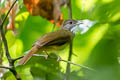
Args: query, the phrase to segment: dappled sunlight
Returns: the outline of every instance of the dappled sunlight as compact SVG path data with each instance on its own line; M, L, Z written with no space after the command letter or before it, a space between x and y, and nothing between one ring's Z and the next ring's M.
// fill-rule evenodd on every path
M89 50L91 46L91 51L93 49L95 45L99 42L107 31L109 27L109 24L100 24L100 26L97 26L97 27L92 33L90 36L89 41L88 39ZM89 45L89 43L90 43L90 44ZM93 46L93 47L92 48L92 46Z
M16 41L15 39L15 43L10 47L10 53L11 53L13 58L17 58L17 57L22 55L23 53L22 54L23 50L22 52L23 48L23 45L22 40L17 39Z
M28 19L26 18L30 15L29 14L28 12L23 12L25 13L22 13L16 16L15 20L18 21L24 21L26 19Z
M69 74L70 80L119 80L120 78L120 69L119 67L120 61L119 57L120 53L120 8L119 0L71 0L72 15L72 19L74 19L75 20L71 20L69 14L69 7L67 7L67 3L62 0L54 0L56 1L63 1L58 3L54 1L54 5L50 6L49 5L53 0L45 0L49 3L44 2L44 0L37 0L38 2L34 5L37 7L39 6L39 10L38 7L37 9L32 6L32 9L37 11L41 11L40 14L45 15L45 17L38 15L36 15L30 14L28 10L22 0L19 0L17 4L19 7L19 12L16 14L15 19L15 29L9 30L6 29L6 26L9 22L10 16L8 16L5 23L3 27L4 27L5 36L7 40L7 43L10 54L13 59L20 57L24 55L30 51L30 50L34 52L34 48L35 48L35 52L44 55L48 54L49 55L47 59L44 57L36 56L32 56L25 65L16 65L21 60L19 60L15 62L15 66L16 70L23 80L64 80L66 75L66 69L69 53L69 45L67 46L62 50L57 51L55 50L54 52L54 47L56 48L68 43L73 39L73 52L71 60L74 64L71 64L70 71L70 76ZM46 18L44 18L48 16L50 20L51 19L55 20L55 19L60 17L59 12L63 15L62 19L63 21L68 19L69 21L63 24L62 27L66 27L65 29L66 32L66 29L71 32L69 34L65 32L65 36L61 31L61 33L55 33L51 37L50 32L55 32L61 28L57 26L52 23ZM5 52L6 52L3 43L0 47L3 48L3 56L0 60L1 61L3 66L9 66L9 63L6 57ZM5 73L2 78L6 80L15 80L15 78L9 70L6 70ZM1 0L0 7L0 9L4 9L6 0ZM2 21L8 10L5 10L5 13L0 13L0 21ZM57 57L58 54L62 59L62 60L66 60L66 62L61 61L57 61L56 57ZM50 36L48 37L41 37L46 34ZM30 0L31 2L28 8L31 8L32 1ZM49 51L46 50L52 49L51 45L53 46L53 50ZM2 55L0 50L0 59ZM29 0L27 0L26 5L28 4ZM52 56L55 58L50 58L50 56ZM77 66L81 65L86 67ZM76 24L78 22L81 24ZM1 39L0 41L5 41ZM53 12L54 10L55 8L55 12ZM61 29L62 32L64 30ZM48 13L51 12L51 14ZM14 32L15 30L16 34ZM33 46L36 45L36 47ZM48 12L43 12L46 11ZM60 20L59 18L58 21ZM77 64L79 65L74 65Z
M115 1L113 0L102 0L103 3L109 3Z
M95 2L98 0L77 0L76 3L76 5L80 8L82 12L85 12L91 9L95 6Z
M113 16L110 20L110 21L114 22L120 19L120 12L119 12L114 15Z

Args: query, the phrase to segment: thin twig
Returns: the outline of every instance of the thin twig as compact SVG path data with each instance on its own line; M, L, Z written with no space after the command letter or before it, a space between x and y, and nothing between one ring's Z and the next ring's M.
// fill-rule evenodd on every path
M24 57L25 56L21 56L15 59L13 59L13 63L14 62Z
M68 9L69 13L69 18L72 19L72 11L71 4L71 0L67 0Z
M52 33L54 30L56 25L55 21L52 28Z
M67 63L66 72L65 80L70 80L70 63ZM72 11L71 4L71 0L67 0L68 9L69 13L69 18L72 19ZM72 50L72 41L71 41L69 49L68 61L71 61L72 53L73 53Z
M3 29L3 25L5 22L5 21L7 18L10 12L14 6L17 1L18 0L15 0L15 1L12 5L7 13L7 14L3 20L2 24L0 25L0 29L2 37L3 43L4 41L4 45L6 52L6 57L7 57L9 62L11 62L11 60L12 60L8 50L7 42L5 38L5 35Z
M70 63L67 63L66 71L66 75L65 80L70 80ZM69 50L68 61L71 61L72 55L72 41L70 44Z
M95 72L97 71L89 67L82 65L71 62L71 61L62 60L60 61L66 62L70 64L72 64L80 67L83 68L93 71L95 71Z
M3 27L3 25L9 14L12 9L17 1L18 0L15 0L11 7L10 8L2 22L1 27L2 25L1 30Z
M63 62L64 62L75 65L76 66L87 69L93 71L97 71L89 67L82 65L74 63L73 62L61 59L59 60ZM39 54L34 54L31 56L42 57L46 58L46 57L46 55ZM49 57L47 54L48 57L47 58L55 59L57 59L57 57L49 55ZM21 58L22 58L22 57L21 56ZM20 59L20 58L19 57L19 59ZM56 61L57 61L58 60L56 60Z
M9 53L7 42L7 40L6 40L3 28L3 26L7 18L10 13L10 12L14 6L17 1L17 0L14 1L14 2L7 13L7 14L3 20L3 21L0 25L0 29L2 38L4 45L5 50L6 52L6 56L9 62L10 69L9 67L9 69L13 74L17 80L21 80L21 79L17 73L14 65L14 62L11 57ZM4 68L6 68L5 66Z
M2 24L0 25L0 29L2 38L4 45L6 53L6 56L10 64L12 61L11 56L10 56L7 43L7 40L6 40L3 28L3 25L5 21L7 18L7 17L9 14L11 10L14 6L17 0L16 0L10 8L8 12L7 13L7 14L3 20Z
M64 62L75 65L76 66L87 69L93 71L97 71L92 68L82 65L74 63L73 62L61 59L59 60L63 62ZM46 59L47 56L47 60L49 58L53 59L57 59L57 57L49 55L36 54L31 55L37 57L44 57ZM20 59L24 57L25 56L20 56L22 57L19 57L13 60L15 60L15 61ZM56 61L57 61L58 60L56 60Z
M61 59L59 60L63 62L64 62L77 66L81 68L83 68L96 72L98 72L94 69L80 64L73 63L73 62ZM56 59L57 62L57 57L49 55L36 54L31 55L37 57L44 57L46 60L46 58L49 59L47 58ZM24 57L25 56L23 56L16 58L15 61L20 59Z
M0 68L11 69L9 67L1 66L0 67Z

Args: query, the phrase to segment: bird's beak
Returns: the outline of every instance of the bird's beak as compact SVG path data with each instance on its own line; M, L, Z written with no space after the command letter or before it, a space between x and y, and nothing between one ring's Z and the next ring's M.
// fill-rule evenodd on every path
M96 22L97 21L93 21L86 19L84 20L78 20L75 27L73 27L71 31L74 33L78 32L79 31L81 32L79 33L84 33L88 31L89 28L93 26Z
M85 25L89 26L88 27L93 25L98 21L93 21L86 19L84 20L78 20L76 24L81 25L79 24Z
M83 24L83 21L82 20L78 20L76 24L77 25Z

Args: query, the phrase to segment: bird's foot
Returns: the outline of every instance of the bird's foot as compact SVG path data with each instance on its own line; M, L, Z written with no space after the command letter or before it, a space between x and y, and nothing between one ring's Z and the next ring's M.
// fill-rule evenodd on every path
M57 60L58 62L62 60L62 58L58 55L56 56L58 56Z
M49 56L47 53L45 56L44 54L45 59L48 59L48 55Z
M48 60L48 56L49 56L46 50L42 51L46 53L46 55L44 56L46 60L47 58Z

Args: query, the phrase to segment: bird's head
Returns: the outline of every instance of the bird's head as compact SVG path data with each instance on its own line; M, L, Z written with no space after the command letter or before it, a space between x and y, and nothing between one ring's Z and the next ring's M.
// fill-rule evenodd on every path
M65 21L64 21L61 26L61 29L67 30L72 32L72 29L78 25L82 24L82 22L76 20L70 19Z
M61 26L61 29L70 31L71 32L75 33L80 32L82 34L86 32L87 30L88 32L88 29L92 26L98 22L96 21L92 21L87 19L83 20L76 20L71 19L64 21Z

